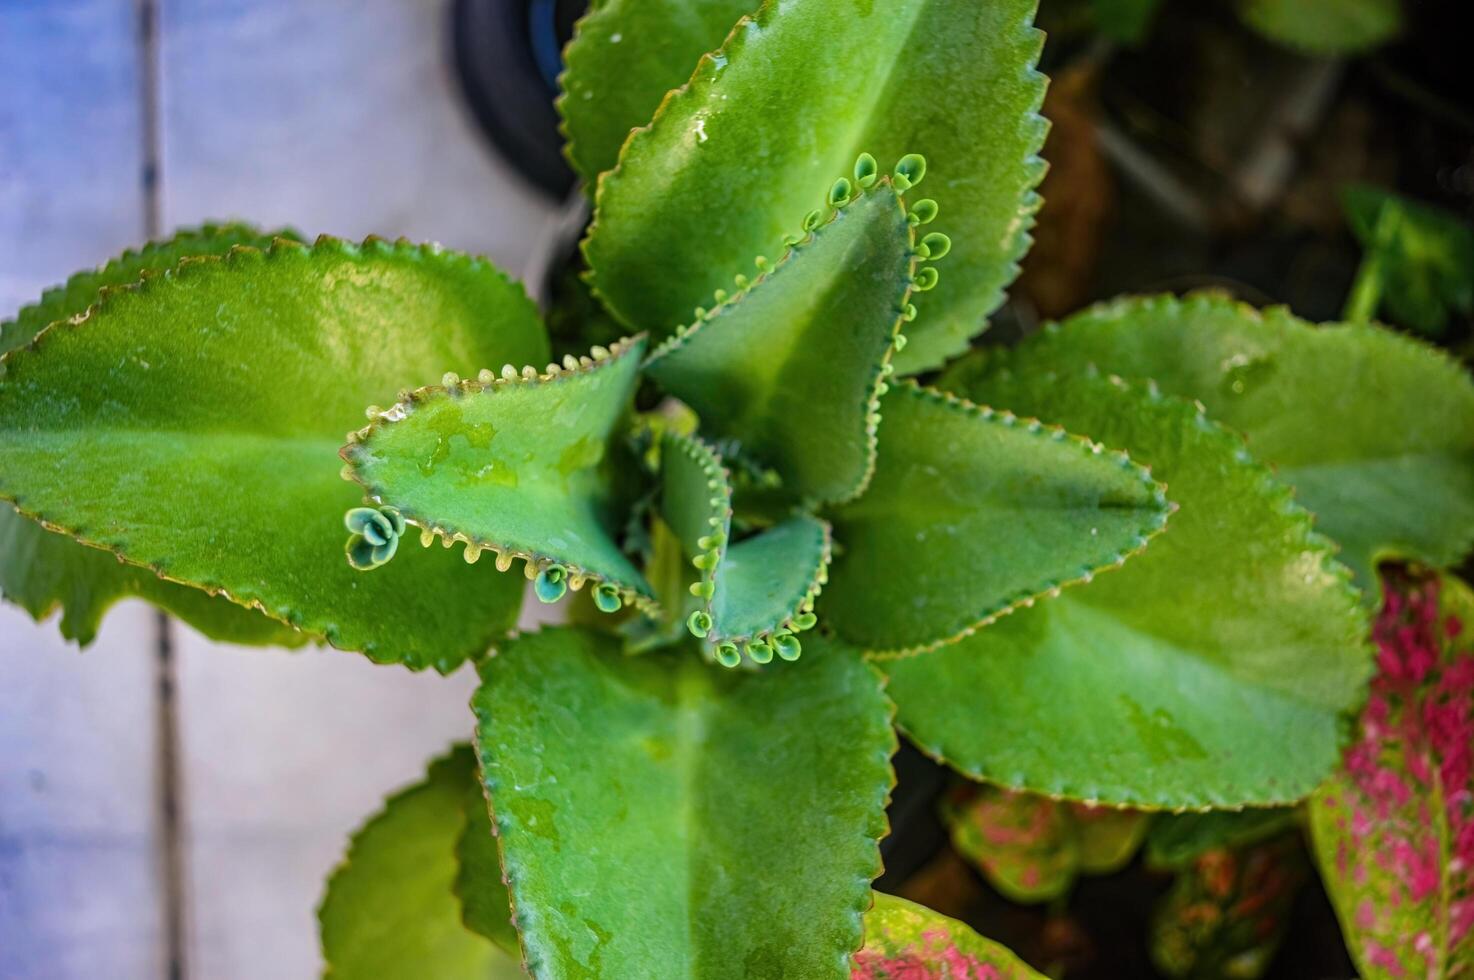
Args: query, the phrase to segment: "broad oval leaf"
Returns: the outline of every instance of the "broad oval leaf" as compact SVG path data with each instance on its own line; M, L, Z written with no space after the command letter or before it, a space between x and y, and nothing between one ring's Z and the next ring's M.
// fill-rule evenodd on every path
M798 513L739 542L732 543L732 486L730 474L713 448L699 438L666 431L661 442L661 512L697 573L690 577L689 591L701 601L688 623L691 633L717 646L717 657L725 666L738 666L744 653L767 663L776 652L784 659L796 659L802 647L794 634L803 628L797 621L812 610L814 599L825 581L831 556L830 526L812 515Z
M866 494L832 514L840 548L818 610L843 637L872 651L912 652L951 641L1042 595L1088 578L1102 568L1122 563L1166 523L1169 507L1161 487L1126 456L1062 431L905 382L882 398L881 448L874 478Z
M523 976L518 960L463 926L453 887L457 872L456 843L467 825L467 802L484 807L476 782L475 758L470 748L463 746L432 762L425 780L397 794L353 836L345 859L330 877L318 914L326 977L342 980L510 980Z
M1311 798L1309 810L1316 856L1352 954L1367 980L1414 976L1453 978L1474 970L1474 736L1474 592L1452 575L1407 577L1395 573L1386 580L1385 601L1375 627L1379 669L1355 737L1334 777Z
M887 832L884 808L893 779L888 760L896 744L878 674L851 649L815 640L799 662L763 672L713 669L683 649L628 657L612 636L558 628L520 637L482 664L483 685L472 701L479 720L477 743L529 969L535 977L635 977L657 971L662 978L845 977L861 938L861 914L870 902L869 881L880 870L877 840Z
M1244 452L1241 441L1184 401L1087 374L1063 379L1040 372L1026 376L1003 371L973 381L968 394L1058 422L1129 450L1165 482L1178 509L1166 533L1125 567L1002 620L957 644L911 659L885 664L900 724L922 747L966 774L1011 788L1123 806L1199 808L1292 802L1309 793L1336 763L1340 715L1361 698L1368 669L1365 614L1346 576L1286 489Z
M956 385L1002 361L1023 370L1088 371L1090 366L1131 379L1152 379L1167 393L1202 402L1212 419L1245 434L1254 458L1274 467L1279 477L1295 487L1297 499L1316 515L1316 528L1336 540L1363 588L1375 583L1375 562L1390 557L1413 558L1440 566L1454 563L1474 545L1474 379L1446 355L1420 342L1376 327L1353 325L1312 327L1279 307L1261 311L1210 293L1181 300L1168 296L1123 299L1092 308L1038 334L1015 351L964 361L951 372Z
M1034 0L891 0L812 0L802 3L767 0L755 14L740 21L719 51L701 58L687 85L666 97L650 126L636 131L621 150L618 166L599 181L594 224L584 245L595 289L619 318L661 336L686 319L756 255L777 255L794 217L820 205L834 175L848 172L859 154L868 150L887 168L904 154L919 153L931 162L924 192L965 236L959 236L943 276L896 363L902 373L924 370L963 350L1001 300L1025 249L1044 166L1038 155L1047 126L1038 113L1045 81L1034 69L1043 38L1032 26Z
M164 609L214 640L257 645L300 646L308 637L289 626L207 592L161 578L151 570L124 563L115 554L87 546L24 517L8 507L0 506L0 593L40 621L58 606L62 607L61 634L85 647L94 639L104 613L118 600L136 596ZM0 324L0 354L29 344L47 324L81 315L109 289L130 285L145 275L174 267L183 257L224 254L239 244L267 248L276 237L295 238L295 233L285 229L267 233L240 223L182 229L171 238L123 253L100 268L77 273L64 284L47 290L38 302L21 309L13 320ZM5 362L0 359L0 377L5 373Z
M1151 825L1151 814L1137 810L1097 807L989 786L959 784L943 799L942 814L955 850L978 869L999 892L1016 902L1041 902L1066 894L1079 873L1102 874L1119 870L1133 857Z
M906 900L875 892L873 908L865 915L866 944L855 957L850 980L1044 980L1044 978L1004 947L982 937L965 924Z
M620 148L633 129L649 122L666 93L686 83L700 55L718 48L741 16L753 12L760 0L600 0L576 25L574 36L564 51L565 70L560 79L562 91L557 102L567 140L564 152L591 192L599 175L615 166Z
M422 543L438 535L448 548L453 541L465 542L464 560L474 564L485 549L494 552L498 567L505 570L515 558L525 561L529 578L560 568L548 601L556 601L564 575L575 590L588 578L618 589L622 600L648 605L651 588L620 548L613 534L623 516L610 513L610 489L602 471L611 437L628 410L646 343L641 337L594 349L594 356L548 365L546 371L482 371L475 381L447 374L443 384L408 393L386 411L372 413L371 422L341 450L351 474L374 500L396 508L408 522L423 528Z
M917 260L913 230L901 197L885 179L832 211L828 220L787 250L778 264L729 297L724 291L712 310L656 348L645 370L653 379L696 411L706 434L735 441L748 456L776 470L794 498L812 502L848 501L862 491L874 468L878 403L912 289Z
M239 247L224 257L185 259L177 268L107 296L84 317L55 324L26 349L12 351L0 387L0 494L28 515L167 577L231 597L340 648L361 650L377 660L448 669L484 649L515 622L521 589L489 570L467 569L453 555L412 550L373 576L353 572L343 558L343 514L362 499L340 476L336 449L367 403L385 400L404 380L546 356L546 336L523 290L482 261L429 247L372 240L359 247L324 238L311 248L280 240L267 251Z
M1281 43L1317 55L1344 55L1358 53L1389 40L1402 29L1401 0L1239 0L1242 19L1264 36Z

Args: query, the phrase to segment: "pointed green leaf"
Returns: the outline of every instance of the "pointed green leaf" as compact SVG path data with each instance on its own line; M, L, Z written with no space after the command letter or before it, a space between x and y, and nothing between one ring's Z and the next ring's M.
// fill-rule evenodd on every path
M0 593L39 620L62 607L61 633L85 646L91 642L107 609L120 599L137 596L171 612L214 640L259 645L299 646L308 638L282 623L198 589L162 579L152 571L124 563L104 550L86 547L62 533L51 532L8 507L0 506ZM22 308L13 320L0 324L0 354L27 344L49 323L84 314L105 289L129 285L148 273L170 268L185 256L224 254L237 245L269 246L274 237L296 238L289 229L267 234L243 224L226 224L180 230L172 238L123 253L99 269L79 272L64 284L47 290L38 303ZM5 362L0 360L0 377L5 373Z
M1239 0L1241 16L1248 25L1272 40L1315 55L1342 55L1358 53L1391 39L1402 27L1400 0Z
M1336 774L1312 798L1309 806L1316 857L1353 956L1366 980L1406 977L1460 978L1474 971L1474 733L1474 592L1452 575L1412 577L1397 575L1386 580L1386 600L1375 628L1379 669L1355 736Z
M456 841L466 824L467 786L475 788L475 758L470 748L464 746L431 763L426 780L396 795L353 836L346 858L331 877L319 912L320 936L326 968L323 976L340 980L384 980L511 980L522 975L518 961L463 926L452 887L457 872Z
M824 203L824 189L868 150L887 170L905 154L920 153L930 162L930 173L913 197L934 200L960 235L942 277L896 366L903 373L926 369L963 350L1001 300L1025 248L1044 166L1037 156L1047 127L1038 113L1045 81L1034 69L1042 37L1031 25L1035 0L890 0L819 0L798 4L767 0L752 17L741 20L720 51L701 59L687 84L664 100L650 127L636 131L621 151L619 165L599 182L595 220L585 247L596 289L619 318L661 336L686 319L756 255L776 255L798 216Z
M832 214L770 270L664 342L651 356L646 373L699 414L704 432L736 442L747 455L776 470L793 497L809 501L842 501L860 494L874 469L878 400L911 290L916 263L914 234L901 199L887 180Z
M666 432L661 440L662 513L696 570L690 578L690 591L701 599L690 621L691 632L712 644L727 645L725 665L736 666L732 648L740 655L752 640L761 645L755 654L765 662L775 653L785 659L797 658L800 643L792 634L804 628L794 621L812 610L813 600L826 580L831 554L829 523L802 512L733 544L731 476L712 447L698 438ZM776 633L779 649L770 649Z
M466 928L489 939L502 950L520 960L518 937L511 920L510 899L502 873L497 842L479 777L473 773L467 781L464 824L456 846L457 871L453 889L461 904L461 917Z
M238 248L225 257L193 258L132 288L111 292L83 318L56 324L25 349L10 352L0 388L0 494L24 513L174 579L227 595L342 648L361 650L378 660L449 669L487 646L514 623L521 590L487 570L467 570L455 556L409 549L373 576L354 572L343 559L343 513L362 499L342 478L335 451L368 402L385 400L403 380L546 355L546 337L522 290L484 262L437 249L371 240L360 247L326 239L311 248L280 240L268 251Z
M655 972L669 978L846 977L851 953L858 948L871 879L880 869L876 840L886 832L884 808L892 778L888 759L896 746L879 677L853 650L815 639L801 660L778 669L730 671L710 667L684 649L628 657L608 635L559 628L522 637L482 664L484 684L472 700L479 720L478 747L529 968L535 977L638 977Z
M447 375L443 384L407 393L393 406L375 416L341 451L353 476L373 499L392 506L423 530L422 543L438 535L448 548L454 540L466 543L465 561L475 563L483 550L492 550L503 570L517 557L526 561L529 577L543 573L538 594L546 601L557 601L566 586L578 589L585 578L620 589L621 601L649 602L650 586L621 550L613 534L623 516L609 513L609 488L601 469L616 425L623 419L638 380L644 337L617 342L612 349L594 348L594 357L567 360L567 370L551 364L544 373L507 371L500 377L485 369L474 382ZM541 589L549 568L560 569L548 592Z
M1241 978L1253 980L1265 975L1285 938L1297 894L1310 875L1299 837L1293 834L1237 850L1219 849L1207 852L1178 874L1171 889L1159 902L1153 914L1150 937L1152 959L1163 975L1170 978Z
M1299 819L1300 809L1279 807L1238 810L1219 810L1195 813L1163 814L1157 817L1147 838L1145 859L1148 865L1156 869L1183 869L1209 851L1221 849L1241 849L1275 836L1296 825Z
M1181 300L1168 296L1126 299L1090 309L1028 340L1012 357L1019 368L1079 372L1092 366L1130 379L1153 379L1165 392L1204 403L1211 418L1246 435L1255 458L1274 467L1280 478L1295 487L1297 499L1316 515L1316 528L1336 540L1364 588L1375 582L1374 562L1389 557L1410 557L1440 566L1454 563L1474 545L1474 384L1467 371L1443 354L1415 340L1370 326L1309 326L1278 307L1261 312L1217 295L1200 295ZM953 369L958 384L966 385L969 372L989 370L980 358Z
M1358 703L1367 673L1366 618L1346 575L1284 486L1247 456L1238 437L1211 422L1189 403L1095 376L1018 375L1001 370L968 386L971 396L1045 418L1126 449L1165 482L1177 510L1167 531L1121 569L1012 615L949 648L886 665L901 724L924 748L970 776L1013 788L1116 805L1177 808L1283 803L1305 796L1330 771L1337 754L1339 715Z
M1150 815L1142 811L1097 807L975 784L959 784L943 799L942 814L955 850L971 863L1004 895L1017 902L1042 902L1066 894L1079 873L1103 874L1119 870L1136 852L1150 825Z
M567 140L565 153L592 193L599 174L615 166L620 148L633 128L648 124L665 94L686 82L700 55L718 48L741 16L753 12L760 0L607 0L596 4L576 25L574 36L564 52L565 71L560 80L562 92L557 102Z
M992 411L908 382L891 391L882 401L881 449L875 476L865 496L834 511L835 538L842 546L819 604L819 612L848 640L875 651L915 651L955 639L1019 606L1125 560L1165 524L1169 508L1161 487L1122 453L1104 453L1098 445L1008 413Z
M873 908L865 915L866 944L855 957L850 980L1044 980L1043 975L1036 972L1004 947L980 936L965 924L908 901L876 891Z

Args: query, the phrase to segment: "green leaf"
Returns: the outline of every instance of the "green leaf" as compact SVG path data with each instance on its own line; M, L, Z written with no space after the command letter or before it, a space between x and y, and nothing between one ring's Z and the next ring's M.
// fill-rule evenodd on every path
M965 924L908 901L876 892L872 909L865 916L866 944L855 957L850 980L1044 980L1043 976L1030 968L1004 947L982 937Z
M185 258L206 255L222 255L239 245L266 249L276 237L299 241L297 233L287 227L267 232L242 223L204 224L177 230L171 238L149 243L138 249L126 251L99 268L78 272L64 283L46 290L38 302L23 307L12 320L0 322L0 355L29 344L40 331L52 322L78 316L99 300L103 290L132 284L148 273L154 273L171 268ZM0 377L4 372L4 365L0 362Z
M1137 44L1144 40L1161 4L1161 0L1091 0L1092 13L1098 29L1108 37L1126 44Z
M1266 974L1286 935L1291 911L1301 886L1309 879L1308 868L1298 836L1292 835L1240 850L1217 849L1205 853L1177 876L1171 890L1162 898L1153 914L1150 938L1152 959L1163 975L1173 978L1241 978L1253 980Z
M225 257L193 258L130 289L111 292L83 318L55 324L28 348L7 354L8 373L0 382L0 497L14 501L22 513L176 580L227 595L336 646L363 651L377 660L448 669L483 650L515 622L521 589L489 570L467 570L454 556L411 550L382 571L367 576L349 569L343 557L343 513L362 499L340 476L335 450L365 404L390 394L402 380L515 359L540 359L547 339L523 291L482 261L430 248L372 240L359 247L324 238L311 248L280 240L267 252L241 247Z
M123 563L114 554L85 546L60 533L51 532L7 507L0 506L0 592L39 621L61 606L61 634L86 646L94 639L104 613L119 599L135 596L162 607L214 640L257 645L300 646L308 637L283 624L201 590L162 579L152 571ZM266 234L245 225L227 224L181 230L172 238L123 253L99 269L79 272L64 284L47 290L39 303L22 308L14 319L0 324L0 354L29 344L47 324L83 314L106 290L133 283L146 274L170 268L185 256L225 253L237 245L269 246L274 237L296 238L289 229ZM7 368L0 360L0 378Z
M482 663L483 685L472 701L479 720L478 749L529 968L535 977L636 977L656 969L661 977L844 977L861 937L861 914L869 903L869 882L880 870L876 841L887 832L884 807L893 780L888 761L896 745L878 675L851 649L815 639L801 661L774 670L715 670L683 649L628 657L610 636L559 628L524 636Z
M776 653L784 660L796 659L801 648L794 634L805 627L797 621L812 610L813 601L826 579L831 555L830 526L821 520L802 512L733 544L732 477L713 448L698 438L666 431L661 444L661 511L697 572L689 581L689 592L701 600L688 622L691 633L717 646L717 656L725 666L737 666L743 653L764 664Z
M872 485L863 497L834 511L835 536L842 546L819 604L819 614L850 641L875 651L916 651L953 640L1042 595L1088 577L1105 566L1121 563L1165 524L1169 508L1161 487L1122 453L1104 453L1099 446L1051 427L975 405L907 382L884 396L881 452Z
M751 284L719 302L689 327L679 330L653 353L645 370L655 381L699 413L704 433L735 441L752 458L776 470L793 496L808 501L843 501L862 493L874 467L878 402L912 287L916 242L902 199L886 179L846 203Z
M455 541L465 542L464 560L474 564L485 549L493 551L498 568L506 571L515 557L525 561L529 578L539 577L539 597L555 602L567 588L580 589L585 578L617 588L621 600L649 604L651 589L620 548L613 534L622 516L611 512L609 485L601 468L617 425L624 418L636 384L645 343L643 337L593 349L593 356L549 366L545 372L505 370L501 377L486 369L473 381L447 374L444 383L404 394L396 405L374 415L341 452L353 476L374 500L394 506L409 523L421 526L423 543L438 535L448 548Z
M608 0L596 4L576 25L574 36L564 53L565 71L561 78L562 93L557 102L567 140L565 153L592 193L599 174L614 167L621 147L633 129L649 122L666 93L686 83L700 55L718 48L739 18L755 9L759 0Z
M1342 203L1350 225L1366 252L1353 292L1353 302L1358 309L1348 310L1347 319L1368 320L1380 305L1395 322L1434 338L1445 332L1451 313L1474 314L1474 228L1451 214L1369 186L1350 186L1343 191Z
M1279 307L1260 311L1213 294L1179 299L1168 296L1126 299L1092 308L1038 334L1011 354L961 362L951 373L955 382L966 387L970 376L1007 362L1023 369L1080 373L1095 368L1131 379L1151 379L1167 393L1202 402L1212 419L1245 434L1255 458L1274 467L1280 479L1294 486L1297 500L1316 515L1317 529L1335 539L1364 589L1375 583L1374 563L1391 557L1409 557L1440 566L1454 563L1474 545L1474 382L1460 365L1423 343L1372 326L1310 326Z
M463 926L452 887L457 872L456 843L466 824L467 787L475 787L475 757L469 748L463 746L431 763L426 780L396 795L353 836L345 861L331 876L318 916L326 976L340 980L418 980L427 976L443 980L511 980L522 975L517 961Z
M1033 192L1045 169L1037 155L1048 127L1038 113L1045 81L1034 69L1043 38L1031 25L1035 0L891 0L819 0L798 4L768 0L752 17L741 20L719 52L701 58L688 84L665 99L650 126L636 131L621 151L619 165L599 182L595 222L584 245L596 290L619 318L663 337L757 255L777 255L795 217L821 205L835 174L847 173L862 150L872 153L887 167L905 154L920 153L931 162L923 196L936 201L960 235L942 279L895 364L903 374L930 368L964 349L1002 299L1002 290L1015 276L1039 197Z
M456 845L457 869L453 889L461 904L461 917L466 928L489 939L502 950L520 959L518 937L511 919L510 898L503 878L497 842L479 777L468 772L464 805L465 821ZM466 752L473 769L476 761L468 748Z
M1474 970L1474 756L1474 591L1452 575L1394 576L1386 580L1386 600L1375 628L1379 669L1354 739L1335 775L1312 798L1309 806L1315 854L1353 956L1366 980L1414 976L1454 978Z
M954 849L979 870L996 890L1015 902L1043 902L1066 894L1079 873L1107 874L1122 868L1136 852L1150 825L1151 815L1141 811L1096 807L975 784L958 784L943 801L942 812Z
M1346 55L1360 53L1389 40L1402 30L1401 0L1241 0L1240 15L1248 25L1269 39L1315 55Z
M1054 796L1149 808L1225 807L1291 802L1310 792L1336 762L1338 718L1361 698L1368 669L1365 615L1345 575L1286 489L1244 452L1241 440L1182 401L1085 374L1065 380L1039 371L1026 376L1003 371L973 380L966 391L976 398L1048 419L1122 447L1164 481L1178 510L1165 533L1125 567L1002 620L953 646L886 666L901 725L924 749L974 778Z
M1183 869L1209 851L1221 849L1241 849L1276 835L1297 824L1300 810L1292 808L1257 808L1238 811L1220 810L1196 813L1164 814L1158 817L1152 826L1146 842L1146 862L1156 869Z
M83 545L64 534L51 532L0 503L0 594L24 609L39 623L60 606L62 610L60 629L63 636L85 647L94 640L104 614L117 600L139 597L171 613L213 640L242 644L298 647L310 638L278 621L200 589L165 580L151 570L125 563L112 553Z

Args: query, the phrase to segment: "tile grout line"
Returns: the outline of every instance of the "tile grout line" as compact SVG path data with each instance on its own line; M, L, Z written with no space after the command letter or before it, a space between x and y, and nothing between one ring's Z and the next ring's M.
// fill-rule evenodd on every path
M160 857L163 900L167 980L184 980L187 976L187 872L183 830L183 798L177 699L177 674L173 628L170 617L161 610L155 613L156 755L159 816L163 838ZM162 237L161 174L159 0L137 0L140 87L142 215L146 238L153 241Z

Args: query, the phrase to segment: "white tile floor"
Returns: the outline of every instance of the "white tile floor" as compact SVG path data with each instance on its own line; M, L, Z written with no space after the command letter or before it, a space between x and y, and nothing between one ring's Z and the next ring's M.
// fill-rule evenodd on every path
M158 7L159 206L164 229L225 216L293 226L306 233L405 235L487 255L517 275L554 212L491 157L457 100L444 51L444 0L160 0ZM185 866L185 975L190 978L311 977L319 970L313 910L347 835L394 787L417 778L426 759L469 731L470 674L446 678L375 666L347 653L224 649L175 626ZM155 618L139 603L126 603L111 613L97 642L83 654L60 641L54 621L36 625L14 608L0 608L0 979L155 978L167 976L157 768ZM142 56L132 0L50 0L0 5L0 319L35 297L41 289L146 238Z

